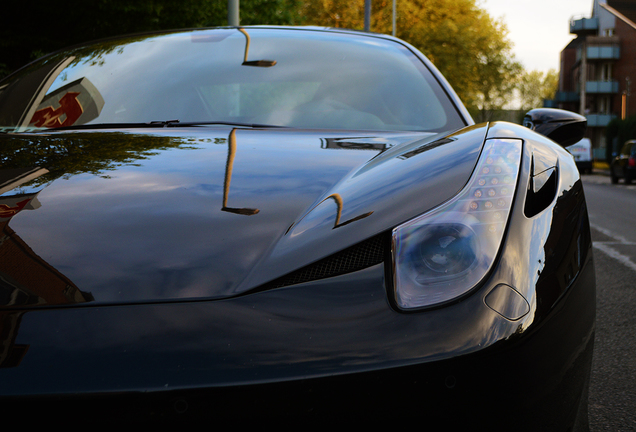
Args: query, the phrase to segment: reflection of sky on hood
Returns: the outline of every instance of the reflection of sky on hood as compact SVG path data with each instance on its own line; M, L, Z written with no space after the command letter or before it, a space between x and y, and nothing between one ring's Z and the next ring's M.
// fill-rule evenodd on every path
M114 171L105 172L110 178L82 174L55 181L41 192L39 197L42 207L35 211L22 212L12 220L11 227L46 261L67 276L82 290L92 292L97 301L133 300L160 298L213 296L231 292L289 226L315 199L352 169L375 155L377 151L333 151L320 149L320 139L304 139L292 134L279 134L264 144L263 134L239 131L227 206L259 208L260 214L247 216L221 212L228 145L196 142L196 149L178 149L162 151L146 159L136 161L140 166L123 166Z
M286 273L297 269L289 266L289 255L313 256L311 262L348 247L362 240L386 231L444 202L456 194L465 185L474 167L483 142L485 128L477 128L449 144L437 146L406 159L399 158L401 146L396 146L382 153L369 163L374 168L367 170L365 164L353 170L338 183L322 194L315 204L319 203L333 193L340 194L343 204L341 222L372 212L369 216L344 227L334 228L336 205L330 200L315 208L315 214L304 214L301 221L296 220L289 233L277 242L268 259L269 266L262 269L258 276L270 281L276 276L272 270L284 268ZM251 283L256 281L256 275L250 275L246 282ZM336 151L336 156L348 152ZM313 235L306 235L310 230ZM409 144L404 147L410 150Z

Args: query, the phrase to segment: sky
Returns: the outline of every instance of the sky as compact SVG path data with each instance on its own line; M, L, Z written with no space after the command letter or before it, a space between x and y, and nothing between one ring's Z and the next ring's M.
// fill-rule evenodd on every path
M575 36L569 33L569 21L571 17L590 17L594 0L481 0L481 6L488 11L493 18L503 18L509 31L508 37L514 44L513 51L517 61L521 62L526 70L535 70L546 71L550 69L559 70L560 52Z

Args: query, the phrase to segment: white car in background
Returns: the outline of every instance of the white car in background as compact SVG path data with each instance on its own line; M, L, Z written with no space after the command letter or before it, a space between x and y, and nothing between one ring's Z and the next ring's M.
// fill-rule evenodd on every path
M592 171L593 160L592 153L592 148L590 139L586 138L582 138L581 140L574 144L570 146L566 147L566 150L572 154L575 160L578 169L581 174L586 173L590 174Z

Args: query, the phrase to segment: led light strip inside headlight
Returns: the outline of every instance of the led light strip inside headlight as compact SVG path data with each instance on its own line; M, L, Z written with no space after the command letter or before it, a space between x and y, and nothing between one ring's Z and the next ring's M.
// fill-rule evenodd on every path
M438 305L456 298L472 289L487 273L493 264L503 238L515 192L521 156L522 141L513 139L492 139L486 141L476 168L466 187L454 198L437 208L395 228L392 234L392 246L394 269L394 287L397 306L402 309L412 309Z

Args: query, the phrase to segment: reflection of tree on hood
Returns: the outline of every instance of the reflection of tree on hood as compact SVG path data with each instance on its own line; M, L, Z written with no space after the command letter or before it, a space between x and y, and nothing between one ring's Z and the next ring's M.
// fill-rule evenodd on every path
M193 149L192 143L181 139L154 135L133 134L117 132L75 133L56 136L46 135L6 136L0 148L0 163L2 169L36 167L47 168L49 172L31 181L28 185L37 187L48 183L60 177L68 178L76 174L89 173L106 177L105 171L113 170L122 165L132 165L155 154L159 151L174 148L186 148Z

